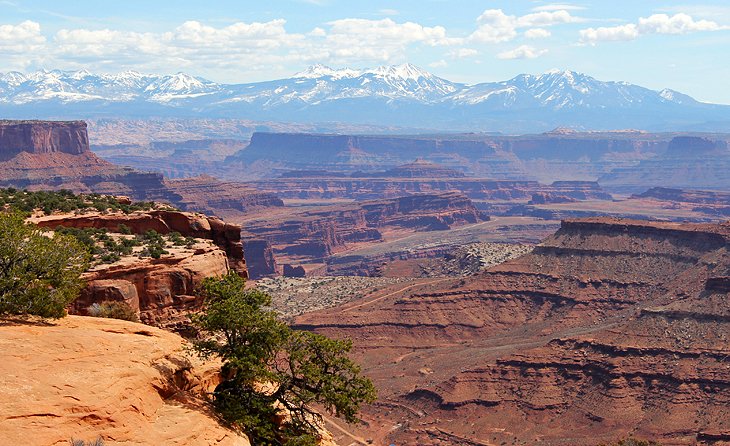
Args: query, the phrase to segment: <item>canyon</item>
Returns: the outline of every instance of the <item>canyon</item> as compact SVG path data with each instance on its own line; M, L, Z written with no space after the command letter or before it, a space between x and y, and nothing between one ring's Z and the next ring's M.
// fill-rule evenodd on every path
M211 212L224 211L238 212L263 206L282 206L281 202L274 196L216 180L210 177L191 178L169 181L159 173L141 171L113 164L99 157L90 150L87 125L84 121L7 121L0 121L0 186L34 190L48 189L53 190L65 189L80 193L95 193L127 196L136 200L165 201L186 210Z
M593 444L629 434L657 439L664 444L718 444L730 440L726 406L730 393L728 369L723 360L727 355L727 315L730 227L726 224L690 224L595 218L563 221L559 231L535 247L532 252L469 277L422 279L395 292L377 293L332 309L297 316L295 325L327 334L357 339L357 355L381 389L381 400L366 413L369 433L378 432L378 440L398 444L520 444L540 441L549 444Z
M360 244L381 241L391 233L406 232L443 231L466 224L474 224L488 220L467 197L455 192L436 194L417 194L398 198L366 201L344 205L325 206L307 209L299 212L285 209L274 215L271 211L264 216L251 216L240 221L244 227L244 239L262 240L268 243L278 263L295 264L306 269L322 263L328 257L335 253ZM273 263L267 260L265 264Z
M365 424L332 431L344 442L366 438L377 444L514 444L591 445L629 435L654 439L666 445L730 443L728 350L730 274L730 194L727 189L728 134L617 132L577 132L561 129L537 135L510 136L489 134L381 135L276 133L230 121L218 139L210 136L210 122L197 122L194 132L174 121L151 129L147 123L127 123L129 132L148 130L140 144L130 142L131 134L108 134L98 153L134 167L120 167L92 153L84 122L1 122L0 127L0 184L29 189L63 188L165 202L177 207L130 213L55 214L33 219L45 228L104 228L114 237L131 237L151 230L168 235L176 232L196 240L181 248L168 243L169 252L157 259L133 255L112 263L96 265L83 276L88 284L69 311L83 315L92 304L110 300L128 303L145 323L184 332L187 314L202 304L193 292L203 278L235 270L274 296L273 307L297 327L354 341L354 355L381 391L378 402L364 409Z

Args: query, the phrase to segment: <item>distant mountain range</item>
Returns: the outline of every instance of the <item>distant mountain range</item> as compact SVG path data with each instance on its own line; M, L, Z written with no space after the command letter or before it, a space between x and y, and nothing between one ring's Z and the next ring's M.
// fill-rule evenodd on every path
M317 64L287 79L244 84L221 84L182 73L171 75L151 75L128 71L117 74L96 74L85 71L44 70L28 74L16 72L0 73L0 112L6 117L28 118L157 117L228 117L261 120L308 122L339 122L420 129L519 132L545 131L559 126L583 129L618 129L730 131L730 106L702 103L684 94L668 89L657 91L624 82L605 82L574 71L551 71L538 75L523 74L505 81L470 85L448 81L410 64L361 70L336 69Z

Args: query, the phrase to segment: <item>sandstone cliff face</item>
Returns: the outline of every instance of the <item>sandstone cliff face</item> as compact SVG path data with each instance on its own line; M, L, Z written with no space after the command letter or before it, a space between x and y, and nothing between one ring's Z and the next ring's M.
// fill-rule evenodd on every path
M438 194L422 194L392 199L367 201L362 203L321 207L315 210L288 213L278 218L274 216L256 220L248 220L245 224L247 234L246 238L268 240L278 253L322 259L349 244L381 240L383 230L404 229L418 231L441 230L457 225L479 222L489 218L478 211L470 200L461 194L450 192Z
M376 295L337 308L298 317L299 326L358 340L359 356L381 391L381 404L367 415L373 426L383 426L383 440L398 444L437 444L459 442L465 444L529 443L591 445L630 434L657 439L663 444L720 444L730 441L730 370L723 361L728 356L730 287L730 225L665 223L600 218L565 221L558 232L526 255L504 263L471 278L426 280L395 293ZM402 426L388 433L387 428L395 418Z
M27 152L35 154L60 153L76 155L90 151L86 123L82 121L55 122L47 121L6 121L0 120L0 160L8 159L22 152Z
M243 275L247 274L240 234L240 226L228 224L217 218L182 212L158 210L128 214L55 215L40 218L35 221L39 226L53 229L59 226L79 228L104 228L112 232L118 232L120 225L126 225L134 234L142 234L150 230L163 234L178 232L183 236L207 240L213 243L197 243L190 249L174 249L159 259L130 257L109 265L100 265L85 273L83 278L88 284L80 296L69 308L73 314L86 314L90 305L108 300L125 302L138 313L141 320L148 324L173 328L178 324L184 322L189 312L200 308L202 301L196 295L196 289L204 278L225 275L231 269Z
M256 279L277 274L277 265L271 244L266 240L247 239L243 242L249 278Z
M402 197L408 195L429 193L431 194L457 191L474 200L528 200L533 194L547 194L564 196L577 200L609 200L613 198L594 181L571 181L555 182L549 185L541 184L535 181L515 180L494 180L474 178L442 178L434 177L413 179L393 177L364 178L360 177L346 178L331 175L322 177L283 178L270 180L264 180L248 183L257 190L272 193L282 198L299 199L318 199L345 198L365 200Z
M50 189L67 189L82 193L92 192L125 195L138 199L148 199L148 191L158 191L163 189L161 174L139 172L132 169L114 165L98 157L90 151L86 123L81 121L66 122L48 121L0 121L0 186L7 187L27 188L31 190Z
M218 381L216 364L207 364L183 352L183 338L165 331L119 320L70 316L50 324L37 324L9 321L0 322L0 337L3 341L3 359L0 365L0 435L4 444L24 444L66 446L71 438L88 441L101 437L107 444L142 445L210 445L249 446L248 439L224 428L207 408L201 395L212 390Z
M34 222L42 227L53 228L59 226L81 228L104 228L116 232L121 224L128 226L136 234L142 234L150 229L162 234L177 232L182 235L211 240L223 250L230 260L231 268L243 275L247 274L241 239L241 226L227 223L218 218L193 213L161 210L128 214L82 215L75 216L63 215L54 215L38 219Z
M175 202L176 206L184 210L224 216L225 217L271 207L283 207L285 203L277 196L268 192L263 192L246 186L240 183L224 182L209 176L201 176L192 178L165 180L165 185L168 190L179 197Z
M429 136L372 136L278 133L253 133L249 147L229 158L230 162L242 162L248 165L275 165L279 168L305 170L329 170L343 172L365 171L371 173L412 161L419 156L430 162L444 163L471 174L500 179L529 179L545 181L584 179L593 179L616 168L634 164L639 160L646 159L666 151L669 140L668 136L637 133L597 133L551 134L516 136L499 136L476 134Z

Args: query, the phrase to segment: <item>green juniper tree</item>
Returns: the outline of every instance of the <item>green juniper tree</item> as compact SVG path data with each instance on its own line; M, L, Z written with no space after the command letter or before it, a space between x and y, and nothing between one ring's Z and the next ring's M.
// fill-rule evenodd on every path
M372 382L360 374L360 367L347 357L352 345L349 341L334 340L321 335L292 329L278 319L275 312L265 309L271 302L270 295L255 289L244 289L245 281L234 272L220 279L209 278L203 282L202 289L206 299L206 310L193 319L202 336L195 346L200 354L219 356L223 361L222 369L224 380L213 392L213 404L225 421L246 431L253 445L272 445L303 446L317 444L317 426L321 424L321 416L310 406L314 403L349 422L355 422L361 404L375 401L376 392Z
M88 267L89 253L74 237L60 234L50 237L33 225L26 224L22 214L0 211L0 315L16 315L27 314L53 318L64 317L66 306L76 298L83 285L79 275Z

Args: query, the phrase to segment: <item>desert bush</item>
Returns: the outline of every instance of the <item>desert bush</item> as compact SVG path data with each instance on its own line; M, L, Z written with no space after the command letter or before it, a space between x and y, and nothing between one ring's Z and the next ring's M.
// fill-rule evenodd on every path
M25 314L56 318L65 316L65 307L77 297L83 285L79 275L88 267L89 255L86 249L73 237L57 233L52 237L47 236L35 225L26 224L21 213L0 212L0 315L5 314L21 315Z
M139 322L139 319L134 309L125 302L121 301L102 301L104 302L92 304L87 310L88 314L94 317L111 318L125 320L135 322Z
M73 446L104 446L104 442L102 438L98 437L97 439L88 441L74 439L72 438L69 443Z

